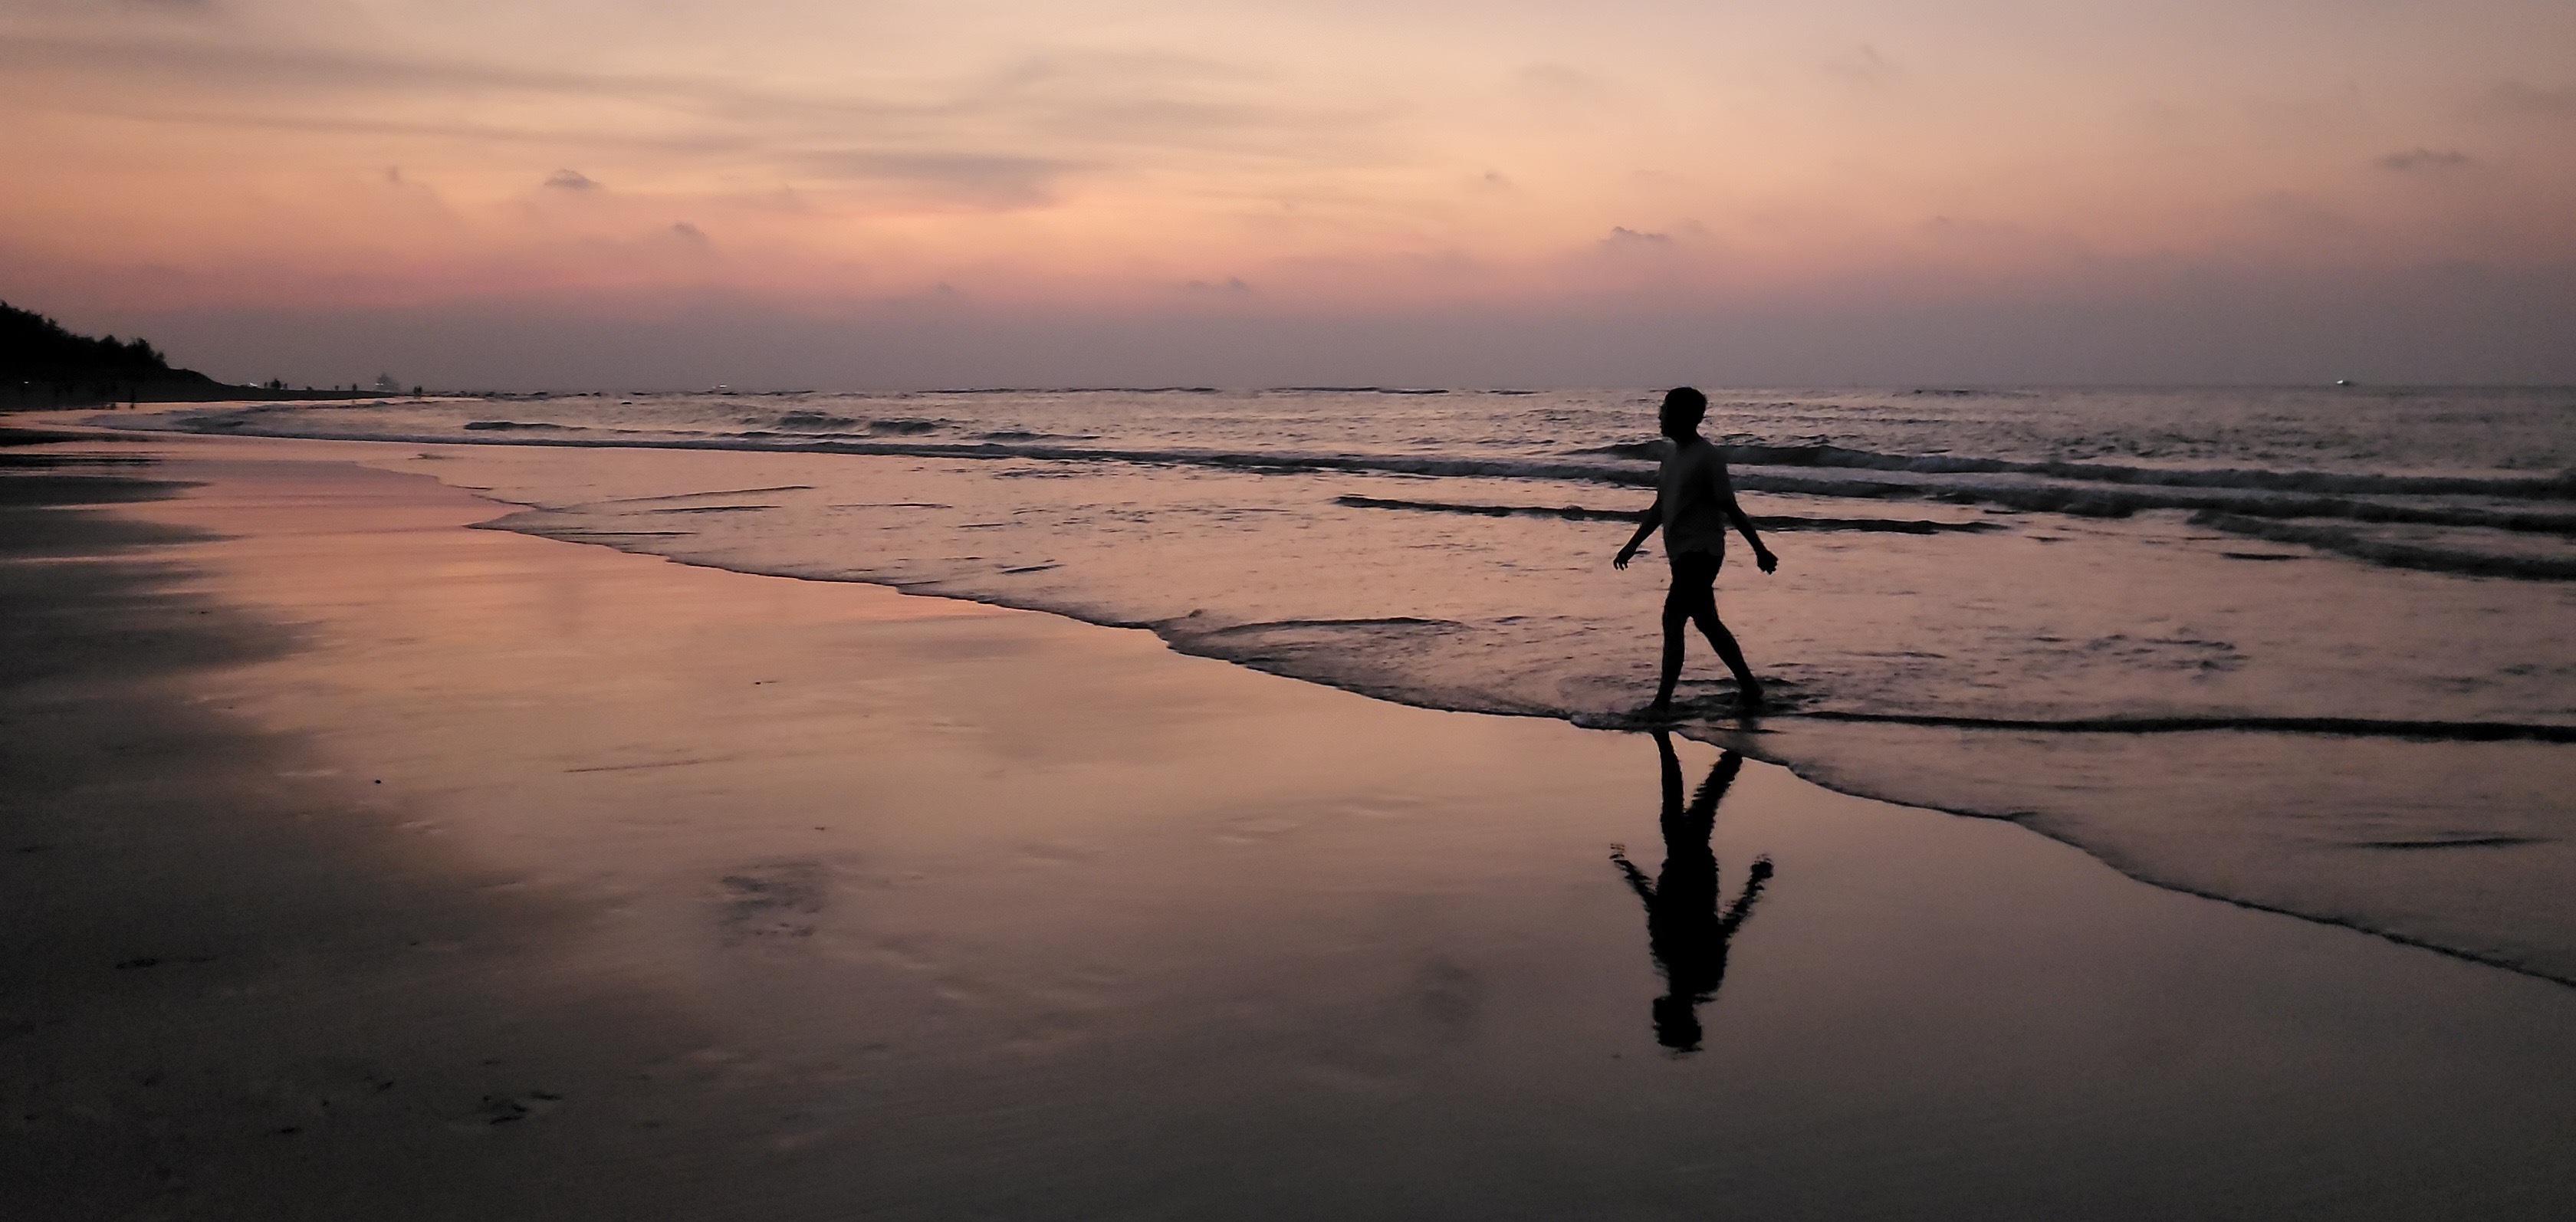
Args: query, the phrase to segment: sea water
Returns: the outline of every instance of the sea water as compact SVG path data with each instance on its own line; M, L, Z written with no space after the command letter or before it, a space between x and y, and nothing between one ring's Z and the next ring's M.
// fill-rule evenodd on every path
M1695 639L1680 702L1693 731L1852 792L2026 823L2154 883L2329 921L2576 983L2576 443L2576 391L2545 389L2016 389L1718 390L1703 431L1725 445L1738 489L1782 564L1767 578L1737 555L1719 580L1719 606L1777 701L1765 717L1737 717L1723 670ZM742 571L883 584L1152 630L1181 650L1412 704L1628 726L1654 686L1661 565L1608 565L1653 495L1656 393L1371 388L1167 389L886 394L601 394L228 405L166 413L159 425L202 432L423 442L420 470L524 507L495 526Z

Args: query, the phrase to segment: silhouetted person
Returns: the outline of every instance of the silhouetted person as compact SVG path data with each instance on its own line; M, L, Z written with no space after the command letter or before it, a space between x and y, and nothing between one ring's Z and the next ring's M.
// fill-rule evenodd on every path
M1651 953L1667 980L1668 992L1653 1002L1653 1022L1659 1044L1679 1052L1697 1051L1703 1038L1695 1007L1712 999L1723 981L1729 942L1748 916L1773 868L1767 857L1757 859L1739 896L1720 913L1718 867L1711 845L1716 810L1743 764L1741 755L1726 751L1685 808L1681 769L1667 732L1654 731L1660 755L1662 787L1661 827L1666 856L1659 874L1652 882L1616 846L1611 856L1645 904Z
M1659 687L1648 713L1666 717L1683 658L1686 622L1696 622L1738 682L1740 707L1751 708L1763 703L1763 687L1750 671L1735 640L1716 613L1713 585L1724 558L1726 533L1730 523L1743 534L1763 572L1772 573L1778 564L1736 499L1721 451L1698 434L1707 404L1706 395L1688 386L1670 390L1659 409L1659 429L1674 445L1660 466L1658 502L1643 511L1635 534L1613 559L1614 568L1624 569L1651 534L1662 528L1671 569L1671 583L1662 613L1663 649Z

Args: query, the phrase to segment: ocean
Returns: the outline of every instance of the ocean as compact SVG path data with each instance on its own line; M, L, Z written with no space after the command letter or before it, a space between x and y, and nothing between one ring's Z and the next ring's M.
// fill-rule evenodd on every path
M1724 670L1695 638L1679 699L1691 732L1852 793L2021 823L2151 883L2357 929L2576 984L2576 506L2576 389L2090 389L1921 387L1866 390L1713 389L1705 434L1725 445L1744 502L1782 562L1768 578L1737 554L1719 579L1719 606L1778 705L1751 722L1733 716ZM1628 728L1653 688L1662 566L1608 563L1653 493L1656 391L1167 388L1138 390L528 395L204 406L97 422L207 433L406 442L365 460L431 475L517 507L490 526L750 573L876 583L1155 632L1177 650L1410 704Z

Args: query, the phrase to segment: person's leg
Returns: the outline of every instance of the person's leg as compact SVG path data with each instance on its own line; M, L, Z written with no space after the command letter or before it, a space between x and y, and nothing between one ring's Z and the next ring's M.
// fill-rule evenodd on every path
M1737 681L1740 692L1747 701L1759 703L1762 695L1762 685L1752 674L1736 640L1712 610L1703 615L1693 617Z
M1737 642L1718 616L1714 603L1713 585L1717 566L1712 564L1705 569L1707 581L1703 584L1695 581L1690 585L1686 608L1690 619L1697 624L1737 681L1740 701L1746 704L1759 704L1763 698L1763 687L1752 674ZM1677 579L1677 590L1682 587Z
M1719 565L1718 557L1684 552L1670 557L1671 581L1663 611L1664 644L1658 693L1650 711L1659 715L1667 711L1682 665L1688 624L1698 619L1705 623L1713 621L1713 584Z
M1666 712L1682 665L1685 635L1690 616L1681 575L1676 572L1673 585L1669 588L1662 615L1663 643L1659 686L1650 711L1658 716Z

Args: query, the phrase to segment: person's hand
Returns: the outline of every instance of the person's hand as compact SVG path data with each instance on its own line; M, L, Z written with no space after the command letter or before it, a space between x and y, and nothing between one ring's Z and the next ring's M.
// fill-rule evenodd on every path
M1624 570L1634 557L1636 551L1635 547L1625 547L1614 557L1613 564L1614 569Z
M1778 562L1777 556L1766 549L1757 554L1757 559L1760 569L1766 574L1772 573L1776 570Z

